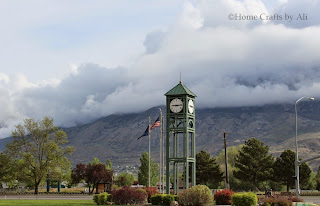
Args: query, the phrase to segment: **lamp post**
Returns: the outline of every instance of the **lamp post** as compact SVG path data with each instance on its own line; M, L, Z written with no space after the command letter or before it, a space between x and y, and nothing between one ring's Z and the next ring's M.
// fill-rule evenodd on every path
M296 197L299 197L300 193L299 178L299 163L298 150L297 133L298 128L297 125L297 103L301 100L305 98L308 98L310 100L315 100L313 99L315 98L311 97L304 96L302 97L296 101L295 106L295 126L296 130L295 139L296 152L295 159L295 181L296 193Z

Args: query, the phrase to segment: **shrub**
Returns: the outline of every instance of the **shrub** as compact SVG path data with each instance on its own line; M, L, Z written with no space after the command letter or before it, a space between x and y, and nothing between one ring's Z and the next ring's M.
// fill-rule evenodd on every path
M99 194L94 194L93 196L93 200L95 204L99 205L99 203L98 198Z
M174 199L174 201L180 202L179 201L179 196L177 195L173 195Z
M107 200L108 193L104 192L105 193L100 193L98 196L98 201L99 205L105 205L105 204Z
M304 200L295 196L288 199L291 200L293 202L304 202Z
M163 195L162 198L162 205L170 205L173 200L174 202L174 196L170 194L165 194L167 195Z
M210 190L207 186L203 185L197 185L184 191L179 193L179 204L181 205L200 206L211 205L213 202L213 197Z
M263 203L262 206L291 206L292 204L293 203L289 200L285 198L268 198L264 200L263 199Z
M158 194L151 196L151 201L152 205L162 205L162 194Z
M286 199L276 199L275 201L275 205L280 206L291 206L292 204L292 202L290 200Z
M232 195L232 205L235 206L253 206L257 205L257 195L255 193L249 192L247 193L236 193Z
M147 192L148 196L148 201L150 204L151 200L151 196L155 195L159 193L157 189L158 188L152 187L144 187L143 189Z
M231 197L234 193L233 191L228 189L223 189L225 190L217 191L214 195L214 200L216 201L216 205L222 205L231 204L232 200L231 201Z
M147 193L145 190L141 189L135 189L127 186L122 188L121 189L112 191L112 198L115 203L116 204L120 205L133 204L140 204L145 203L145 202L147 198Z
M158 195L153 195L151 198L152 205L170 205L172 201L175 201L174 196L170 194L156 194Z
M108 194L107 198L107 202L112 202L112 194Z

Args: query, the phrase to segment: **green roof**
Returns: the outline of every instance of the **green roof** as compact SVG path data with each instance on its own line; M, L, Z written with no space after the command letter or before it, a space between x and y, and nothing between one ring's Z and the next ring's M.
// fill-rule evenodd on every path
M196 95L180 82L180 83L173 88L164 95L169 96L184 95L189 95L195 97L196 97Z

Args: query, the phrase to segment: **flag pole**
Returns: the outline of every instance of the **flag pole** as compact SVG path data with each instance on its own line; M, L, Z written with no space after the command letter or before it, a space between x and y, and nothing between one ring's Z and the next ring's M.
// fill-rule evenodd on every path
M162 112L161 108L159 108L160 112L160 155L159 153L160 157L159 170L159 191L161 195L162 192L162 135L163 137L162 128Z
M150 149L151 143L151 128L150 130L151 124L151 120L149 115L149 161L148 170L149 168L148 177L148 187L150 187L150 173L151 169L150 167L151 163L150 165L151 159Z
M164 141L164 123L163 125L164 121L164 117L162 116L161 122L162 132L162 165L163 163L162 168L162 175L163 189L163 193L165 193L164 191L164 187L165 179L164 177L165 171L164 166L165 168L165 160L164 153L165 155L164 150L165 150Z

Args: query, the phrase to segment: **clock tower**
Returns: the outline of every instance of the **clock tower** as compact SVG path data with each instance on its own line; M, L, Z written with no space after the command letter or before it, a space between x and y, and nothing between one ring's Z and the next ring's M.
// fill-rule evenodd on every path
M165 94L166 98L166 193L170 194L170 175L173 174L173 186L174 194L178 194L179 189L182 185L184 190L196 184L196 162L195 158L196 154L195 143L195 99L196 95L192 92L181 82Z

